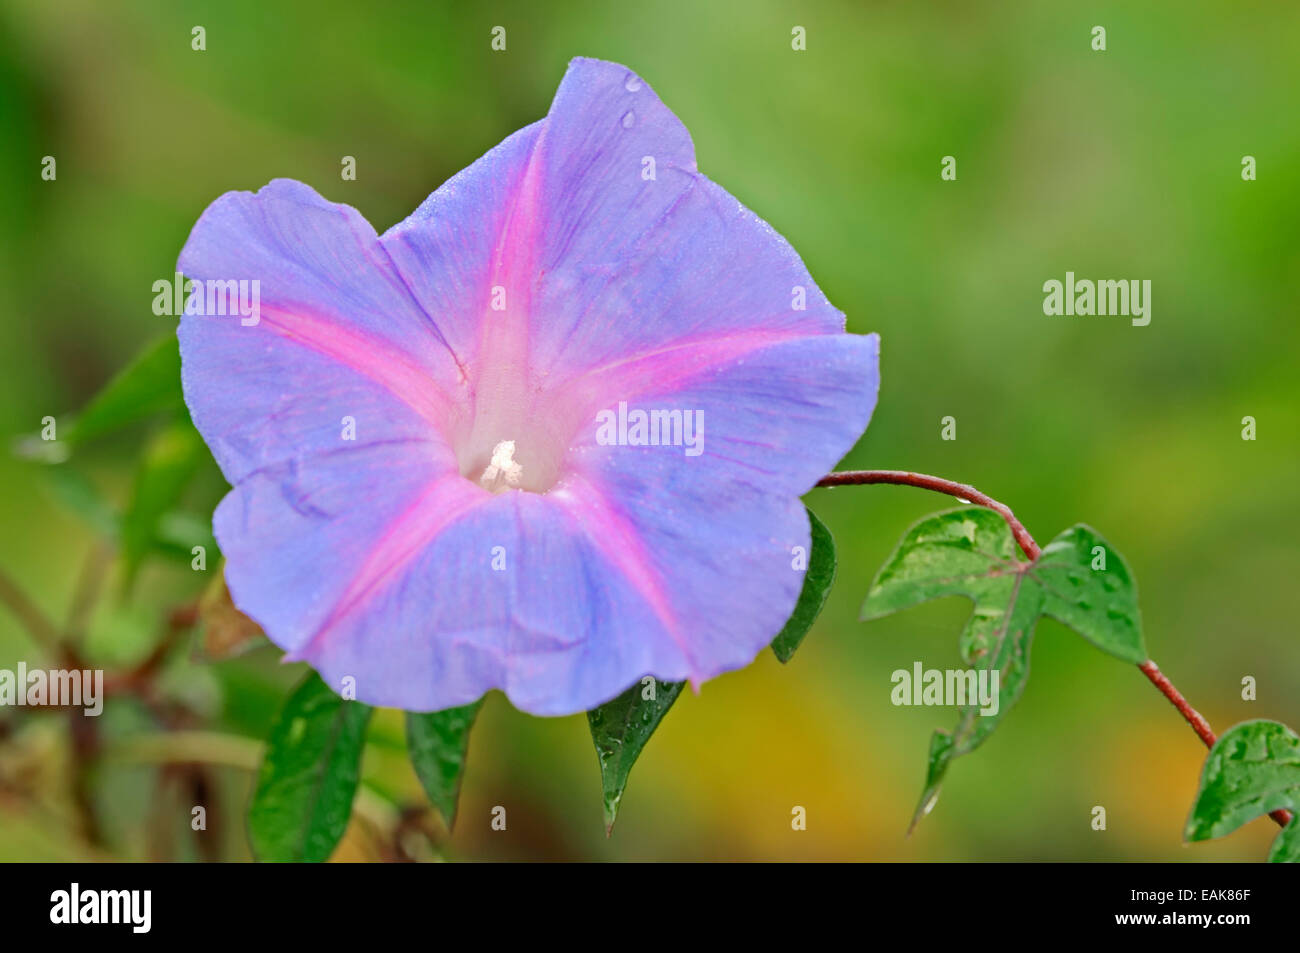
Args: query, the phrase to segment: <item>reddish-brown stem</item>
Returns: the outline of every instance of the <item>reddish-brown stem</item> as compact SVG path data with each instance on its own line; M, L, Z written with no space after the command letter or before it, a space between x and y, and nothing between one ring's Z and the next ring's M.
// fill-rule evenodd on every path
M1153 661L1149 660L1137 666L1143 673L1176 708L1208 748L1212 748L1216 741L1217 737L1207 720L1188 703L1184 697Z
M1179 711L1208 748L1212 748L1216 741L1217 737L1207 720L1188 703L1184 697L1153 661L1149 660L1138 666L1143 673ZM1268 815L1279 825L1285 827L1292 819L1292 813L1285 809L1277 809Z
M998 513L1007 523L1019 547L1031 561L1036 560L1042 550L1028 531L1007 506L969 485L929 475L893 470L835 471L817 482L818 487L883 484L910 486L946 494L960 500L988 508ZM1212 748L1217 738L1207 720L1193 708L1153 661L1148 660L1137 666L1180 713L1208 748ZM1268 815L1284 828L1292 819L1291 812L1279 808Z
M967 502L983 506L997 512L1008 524L1018 545L1030 560L1035 560L1042 551L1027 530L1014 515L1010 508L969 485L933 476L904 471L884 470L834 472L818 481L817 486L830 487L845 485L891 484L909 486L926 489L946 494Z

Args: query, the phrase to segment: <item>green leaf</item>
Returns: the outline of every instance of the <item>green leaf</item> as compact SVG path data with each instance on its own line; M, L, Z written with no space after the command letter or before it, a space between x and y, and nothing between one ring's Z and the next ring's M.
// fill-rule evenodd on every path
M811 529L811 548L802 588L791 617L771 644L772 651L783 664L789 661L822 610L834 580L836 571L836 554L832 535L812 511L808 510Z
M482 699L472 704L430 713L406 712L407 747L412 765L429 799L442 815L449 830L454 824L458 800L468 749L470 732L482 704Z
M1143 641L1135 582L1127 565L1118 553L1090 527L1080 524L1064 532L1047 544L1028 573L1043 593L1042 613L1070 627L1099 648L1123 661L1140 664L1148 659Z
M100 536L112 543L120 543L122 519L114 507L100 492L98 488L70 465L56 465L43 468L38 472L43 486L53 501L86 523ZM211 529L211 518L185 511L171 511L160 515L151 545L153 551L189 563L193 560L193 546L204 546L211 561L219 558L219 550Z
M157 524L154 545L157 551L188 563L194 561L193 546L205 546L207 561L212 561L221 554L212 532L211 514L205 517L193 512L178 510L162 514Z
M1218 739L1208 755L1202 773L1200 787L1185 829L1185 840L1198 841L1225 836L1252 819L1280 809L1291 809L1294 817L1273 842L1269 857L1270 862L1300 862L1300 781L1300 737L1285 725L1274 721L1252 720L1234 726Z
M124 562L124 586L129 587L145 555L158 541L161 519L174 507L204 458L206 450L200 437L191 425L186 421L171 426L156 434L147 445L137 468L131 498L121 524L122 551Z
M85 442L163 411L176 411L184 408L180 375L181 365L177 339L175 333L169 333L152 343L98 393L77 417L64 438L76 443Z
M373 709L357 701L344 701L313 672L291 695L272 726L248 818L250 842L256 858L266 861L298 861L319 862L327 860L345 831L358 785L365 731Z
M612 830L631 770L645 745L686 683L653 682L649 684L638 683L614 700L587 713L601 768L607 832ZM811 549L801 591L791 616L771 644L772 651L782 663L788 662L802 642L824 605L836 574L836 556L832 535L812 511L808 510L811 533Z
M588 712L589 725L599 761L602 779L604 811L607 834L612 831L630 772L645 745L683 689L685 682L661 682L648 676L615 699Z
M927 759L927 768L925 786L909 827L909 834L923 816L929 813L938 799L941 783L953 754L953 736L941 731L935 731L931 737L931 743Z
M959 641L960 655L991 687L993 674L998 677L997 713L982 714L978 699L961 705L958 725L951 735L938 731L931 743L925 788L912 821L913 826L933 807L950 761L979 747L1021 696L1028 676L1031 640L1039 616L1049 615L1066 624L1105 651L1127 662L1145 662L1134 580L1122 558L1090 528L1081 525L1068 529L1046 546L1032 564L1022 556L1004 519L985 508L962 508L927 517L912 527L876 578L863 605L862 618L869 621L944 595L962 595L975 605Z
M74 515L86 522L95 532L105 539L114 542L119 539L121 519L113 507L90 481L68 465L54 465L40 471L45 485L53 499Z

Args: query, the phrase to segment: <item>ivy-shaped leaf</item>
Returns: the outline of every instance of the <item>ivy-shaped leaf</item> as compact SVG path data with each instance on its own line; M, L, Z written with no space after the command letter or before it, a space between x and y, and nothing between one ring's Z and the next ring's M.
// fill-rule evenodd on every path
M320 862L327 860L347 827L359 781L365 731L373 710L360 702L343 700L313 672L290 696L272 726L248 818L250 842L255 856L262 861L297 861Z
M1031 639L1039 616L1048 615L1062 622L1111 655L1134 664L1146 661L1133 577L1119 555L1091 529L1079 524L1052 540L1033 563L1022 556L1004 519L985 508L962 508L927 517L912 527L876 578L863 605L862 618L869 621L944 595L962 595L975 604L959 642L961 657L975 670L978 683L991 690L995 673L998 679L996 710L984 715L979 700L962 700L958 725L952 733L936 732L931 742L925 788L912 821L913 826L933 807L950 760L978 748L1022 694L1028 674Z
M648 676L615 699L588 712L589 725L598 756L602 778L604 813L607 834L612 831L630 772L645 745L683 689L685 682L661 682Z
M789 661L822 610L834 580L836 571L836 554L832 535L812 511L808 510L811 529L811 547L801 591L791 617L771 644L772 651L783 664Z
M442 815L449 830L454 823L471 730L482 704L482 699L472 704L430 713L406 712L406 733L409 756L414 769L429 799Z
M1274 840L1269 857L1270 862L1300 862L1300 757L1300 736L1281 723L1265 720L1252 720L1234 726L1218 739L1208 755L1202 773L1199 790L1185 829L1185 840L1200 841L1225 836L1251 820L1279 809L1291 809L1293 818Z

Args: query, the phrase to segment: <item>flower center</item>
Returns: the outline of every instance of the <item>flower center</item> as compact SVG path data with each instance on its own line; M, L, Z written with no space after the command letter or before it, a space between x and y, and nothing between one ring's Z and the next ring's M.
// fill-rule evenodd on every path
M517 371L517 362L492 362L478 378L471 403L451 421L448 434L462 477L494 493L516 490L540 494L548 492L560 478L578 420L572 407L530 384L526 374Z
M559 479L566 441L556 439L545 429L534 424L529 426L477 428L458 447L457 454L461 475L495 494L515 489L540 494L549 491Z
M523 478L523 466L514 460L516 445L512 439L497 443L493 449L489 463L479 478L480 485L489 490L495 492L520 486Z

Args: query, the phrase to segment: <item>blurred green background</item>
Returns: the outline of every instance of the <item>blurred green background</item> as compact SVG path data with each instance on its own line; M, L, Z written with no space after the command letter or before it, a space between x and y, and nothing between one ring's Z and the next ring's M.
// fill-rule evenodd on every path
M358 208L381 231L405 217L431 190L517 128L543 115L570 56L616 59L640 73L692 131L700 167L790 239L854 332L881 332L883 386L875 420L844 466L908 468L968 481L1010 504L1041 541L1079 520L1100 528L1136 572L1150 653L1219 730L1245 718L1273 717L1299 728L1300 414L1300 11L1290 4L954 3L571 3L121 2L4 0L0 5L0 437L0 564L56 622L66 618L96 536L51 490L50 467L9 455L12 440L77 409L143 346L175 326L151 311L153 281L169 277L191 225L218 194L292 176ZM603 832L598 772L585 718L531 719L493 694L474 733L458 826L440 849L449 859L1262 860L1276 829L1261 819L1225 841L1185 848L1179 840L1205 750L1144 678L1049 620L1040 624L1026 695L983 750L954 764L935 812L905 839L931 731L955 723L951 710L890 706L891 670L954 666L967 602L944 600L865 626L855 616L872 576L909 523L949 502L914 489L871 487L816 491L807 498L838 539L840 575L824 614L788 668L768 654L679 701L635 768L613 838ZM105 755L79 767L60 716L0 711L0 859L198 857L186 799L122 751L159 729L146 707L123 700L99 719ZM299 671L269 646L214 664L177 652L159 690L202 714L191 727L259 740ZM105 666L147 657L166 608L192 599L204 584L184 561L151 560L127 597L118 560L88 626L86 653ZM1152 279L1152 322L1043 316L1041 284L1070 269L1081 277ZM143 425L79 449L67 464L121 508L152 428ZM423 802L402 750L400 717L381 712L366 763L366 796L398 806ZM222 767L210 829L225 857L246 857L242 815L252 775ZM0 666L50 664L8 613L0 613ZM209 461L182 503L205 517L223 489ZM375 831L351 829L339 857L375 857ZM88 803L101 828L93 845L77 820ZM508 807L508 831L489 829L492 806ZM1242 155L1258 158L1258 182L1241 180ZM340 181L341 156L357 157L357 181ZM492 26L507 27L507 51L489 50ZM958 180L940 181L942 156L957 157ZM807 808L808 830L791 831L791 806ZM1241 440L1242 416L1258 419L1258 441ZM944 415L957 417L958 440L939 439ZM1108 809L1108 830L1090 829L1092 806ZM1258 701L1240 699L1243 676L1258 679ZM791 51L793 25L807 28L807 51ZM57 157L57 181L40 179L44 155ZM1089 48L1096 24L1107 27L1107 51ZM205 27L207 51L191 51L192 26Z

